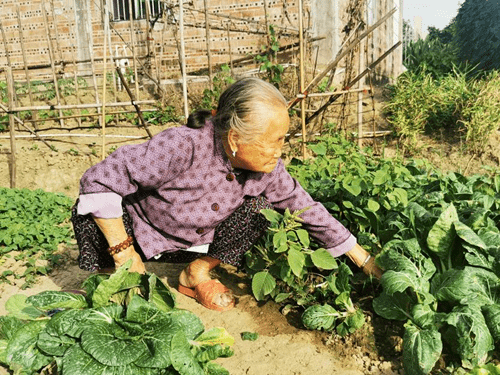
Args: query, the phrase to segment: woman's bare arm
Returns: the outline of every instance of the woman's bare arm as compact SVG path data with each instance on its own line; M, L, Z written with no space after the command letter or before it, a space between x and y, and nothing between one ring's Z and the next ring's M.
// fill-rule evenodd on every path
M104 235L110 247L115 246L126 240L128 236L122 218L93 218ZM145 273L145 267L139 254L135 250L133 244L126 249L112 256L115 263L115 267L117 268L125 263L130 259L134 260L129 271L134 272Z

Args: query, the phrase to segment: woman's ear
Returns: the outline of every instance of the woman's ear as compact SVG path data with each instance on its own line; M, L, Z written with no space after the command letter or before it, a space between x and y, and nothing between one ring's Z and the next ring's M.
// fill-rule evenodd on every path
M230 148L231 152L238 152L239 136L233 129L230 129L227 134L228 144Z

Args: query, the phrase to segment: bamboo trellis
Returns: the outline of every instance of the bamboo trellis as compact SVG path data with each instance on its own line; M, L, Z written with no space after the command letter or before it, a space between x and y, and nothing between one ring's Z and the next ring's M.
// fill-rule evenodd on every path
M256 54L270 54L268 1L263 2L263 21L242 18L210 10L209 0L204 0L204 10L183 7L183 2L179 2L179 22L167 24L167 15L163 15L164 24L161 34L161 43L152 45L153 28L149 6L146 6L146 23L135 22L131 0L129 0L129 36L109 23L110 11L106 0L102 0L103 6L100 12L103 21L102 30L104 48L101 56L93 54L95 43L89 40L90 58L77 58L75 42L71 44L71 58L67 60L63 54L53 0L47 8L44 0L40 0L41 4L49 61L29 65L25 52L22 17L19 6L16 7L19 39L24 63L20 66L13 66L11 56L12 45L8 41L0 18L0 28L7 64L0 72L4 70L6 82L10 82L8 89L8 107L0 105L0 110L8 114L11 143L11 167L12 185L15 185L15 137L29 137L43 142L50 147L48 136L38 134L44 131L39 125L41 121L38 111L57 111L58 115L52 119L60 123L62 129L75 130L64 121L78 119L78 128L83 128L82 118L97 116L100 124L104 156L105 138L112 136L105 133L106 114L116 116L132 112L125 107L133 107L148 136L153 137L142 115L142 111L152 111L151 107L144 109L140 105L154 105L156 100L141 100L141 75L152 82L165 103L165 93L162 84L162 65L168 43L163 40L166 26L176 28L181 37L179 48L179 70L182 74L184 114L187 119L189 113L186 53L200 48L186 45L184 28L205 28L206 49L209 89L211 89L214 71L221 63L213 60L214 48L211 43L214 31L224 32L227 38L226 63L230 64L232 75L237 75L244 63L254 66ZM299 24L292 26L274 25L283 36L296 38L294 42L281 42L278 53L293 51L300 55L300 79L298 92L290 102L290 108L300 103L301 133L304 157L308 133L306 125L322 113L342 95L358 93L358 142L368 137L362 130L363 114L362 101L366 93L373 95L373 86L368 90L360 81L397 48L399 42L370 64L366 53L366 70L363 66L365 59L359 56L358 75L341 90L324 93L311 93L327 75L333 76L336 68L354 48L361 47L363 40L393 16L395 9L382 16L378 21L347 42L327 66L306 84L307 46L322 38L305 38L303 26L303 2L299 0ZM266 37L268 49L253 55L234 58L235 40L231 39L233 33L259 34ZM48 71L53 83L55 103L43 105L36 104L34 99L32 74ZM59 89L59 79L70 75L73 79L77 104L64 103L64 98ZM21 105L15 91L15 79L17 71L22 71L28 86L29 105ZM89 63L94 102L90 103L82 96L87 89L78 83L82 78L81 67ZM129 89L127 81L119 67L119 62L124 60L132 62L134 93ZM198 12L205 17L201 24L185 22L184 12ZM106 102L106 83L108 70L112 76L114 98L112 102ZM326 103L312 110L306 109L305 101L325 97L330 97ZM116 99L117 85L123 85L129 96L129 101L121 102ZM113 39L118 38L124 49L122 56L113 55ZM145 42L136 38L143 32L146 36L146 55L137 47ZM15 123L31 134L27 136L15 134ZM32 111L32 118L25 122L19 114L26 111ZM380 136L373 125L371 133L372 138ZM77 109L77 114L67 115L62 112ZM122 111L108 112L108 108L122 108ZM90 7L86 7L87 17L92 18ZM99 77L101 77L102 96L99 95ZM98 113L84 113L91 108ZM57 133L51 137L60 137L65 133ZM157 72L152 72L153 60ZM56 51L52 44L55 37ZM74 24L78 23L75 12ZM358 88L352 88L358 82Z

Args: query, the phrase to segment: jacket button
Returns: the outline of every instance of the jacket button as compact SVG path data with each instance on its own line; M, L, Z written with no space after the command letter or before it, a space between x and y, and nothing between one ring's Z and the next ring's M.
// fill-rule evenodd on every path
M235 177L233 173L230 173L226 175L226 180L229 181L233 181Z
M219 209L219 205L217 203L213 203L211 206L211 209L214 211L218 211Z
M202 228L198 228L196 231L197 234L203 234L204 233L204 229Z

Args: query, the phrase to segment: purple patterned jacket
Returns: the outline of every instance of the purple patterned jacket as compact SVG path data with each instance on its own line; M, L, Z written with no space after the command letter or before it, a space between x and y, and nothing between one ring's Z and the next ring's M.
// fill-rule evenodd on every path
M215 227L243 204L245 197L264 195L279 212L288 207L292 212L307 207L311 207L301 215L306 230L334 256L339 256L352 249L356 243L356 238L319 203L314 201L287 172L281 159L272 173L259 173L248 171L235 175L224 151L220 137L216 136L212 122L208 121L201 129L192 129L185 126L167 129L143 144L122 146L103 161L87 169L80 182L80 203L78 207L78 214L92 214L96 217L121 217L121 199L133 220L134 234L145 255L149 259L163 252L170 252L212 242Z

